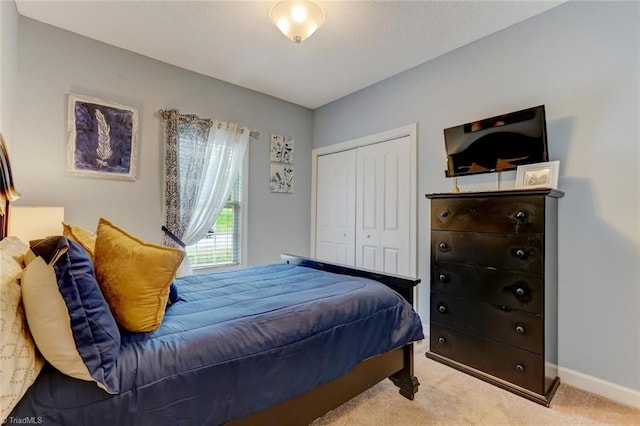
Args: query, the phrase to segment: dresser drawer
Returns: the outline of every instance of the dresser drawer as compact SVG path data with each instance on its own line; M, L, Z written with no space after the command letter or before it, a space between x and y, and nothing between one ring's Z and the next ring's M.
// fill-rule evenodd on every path
M483 233L441 231L431 230L431 257L433 262L454 263L496 268L502 270L520 271L537 274L542 274L543 262L542 256L543 243L542 236L531 236Z
M491 269L475 266L434 262L431 266L431 291L462 296L498 305L522 310L538 314L542 313L543 287L543 277L540 275Z
M513 196L515 197L483 198L467 198L433 199L431 205L431 229L445 230L527 234L541 234L544 230L544 199L540 197L531 197Z
M455 296L437 293L431 293L431 301L430 322L465 332L494 340L536 353L542 354L543 344L543 318L538 315L518 310L514 310Z
M473 368L489 374L539 394L545 394L544 361L542 356L510 346L436 325L431 323L430 334L430 351Z

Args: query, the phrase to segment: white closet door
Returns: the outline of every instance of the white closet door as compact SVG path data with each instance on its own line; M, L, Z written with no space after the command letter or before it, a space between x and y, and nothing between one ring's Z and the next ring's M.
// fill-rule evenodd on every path
M339 263L351 266L355 265L355 218L356 188L356 153L354 149L318 157L317 163L316 220L316 258L329 262Z
M410 141L409 136L358 148L357 152L356 217L356 248L355 263L358 267L396 274L411 275L411 255L411 194Z

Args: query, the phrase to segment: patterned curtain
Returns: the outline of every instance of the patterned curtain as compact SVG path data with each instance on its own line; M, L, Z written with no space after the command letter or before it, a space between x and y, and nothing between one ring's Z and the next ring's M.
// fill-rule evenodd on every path
M165 146L164 209L165 227L187 246L194 244L204 237L208 231L212 229L218 216L224 207L239 173L250 134L250 129L245 127L241 128L235 123L202 119L194 115L180 115L177 110L161 111L163 117ZM178 275L187 275L193 273L186 257ZM175 246L178 245L171 237L164 234L164 245Z
M166 228L181 240L193 213L202 181L201 177L205 168L205 162L209 148L208 139L212 121L208 119L202 119L195 115L188 115L180 114L176 109L161 111L164 130L164 176L163 215ZM169 235L163 234L163 243L168 246L179 246Z

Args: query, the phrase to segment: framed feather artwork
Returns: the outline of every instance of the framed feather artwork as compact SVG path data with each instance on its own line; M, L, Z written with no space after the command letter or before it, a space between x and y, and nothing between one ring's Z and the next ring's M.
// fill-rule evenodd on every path
M68 119L67 175L82 176L100 178L126 180L135 180L137 168L137 149L138 113L135 108L114 102L76 94L69 94Z

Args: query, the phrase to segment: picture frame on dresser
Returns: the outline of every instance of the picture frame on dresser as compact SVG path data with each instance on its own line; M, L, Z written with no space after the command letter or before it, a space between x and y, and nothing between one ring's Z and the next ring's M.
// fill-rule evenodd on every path
M552 161L523 165L517 166L515 189L546 188L557 189L558 184L559 166L560 161Z

